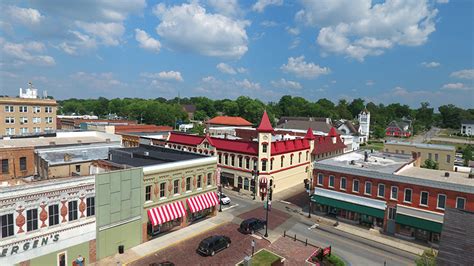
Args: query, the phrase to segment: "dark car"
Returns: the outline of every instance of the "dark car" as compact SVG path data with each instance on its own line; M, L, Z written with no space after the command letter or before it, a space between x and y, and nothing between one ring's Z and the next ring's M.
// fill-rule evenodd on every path
M240 225L240 231L243 233L252 233L252 234L261 229L265 228L266 224L266 221L256 218L251 218L244 220Z
M206 256L213 256L218 252L230 246L231 241L229 237L220 235L214 235L216 236L211 236L201 241L197 249L198 253L202 254Z

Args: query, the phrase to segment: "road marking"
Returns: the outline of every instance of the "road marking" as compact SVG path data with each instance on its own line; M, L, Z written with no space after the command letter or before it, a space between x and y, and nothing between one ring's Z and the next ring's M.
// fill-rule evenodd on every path
M287 201L281 200L278 201L286 204L291 205L292 203Z
M229 207L223 209L223 211L225 211L233 208L239 206L239 204L234 204L236 205L233 205Z

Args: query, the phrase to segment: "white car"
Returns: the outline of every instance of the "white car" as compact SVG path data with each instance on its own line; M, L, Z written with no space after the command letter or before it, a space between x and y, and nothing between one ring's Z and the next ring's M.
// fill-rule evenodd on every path
M217 194L220 199L222 205L226 205L230 204L231 200L229 197L222 193L218 192Z

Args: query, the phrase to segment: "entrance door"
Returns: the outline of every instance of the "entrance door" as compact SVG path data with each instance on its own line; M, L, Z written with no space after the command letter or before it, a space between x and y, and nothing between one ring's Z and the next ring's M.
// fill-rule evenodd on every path
M66 256L67 256L66 252L62 252L57 255L57 265L60 266L66 266L66 262L67 260Z

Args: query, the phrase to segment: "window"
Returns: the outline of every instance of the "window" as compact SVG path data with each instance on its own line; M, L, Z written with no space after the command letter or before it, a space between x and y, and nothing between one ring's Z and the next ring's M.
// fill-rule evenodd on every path
M385 185L383 184L378 184L378 197L385 197Z
M5 117L5 123L8 124L14 124L15 122L15 118L13 117Z
M213 174L209 173L207 175L207 186L210 186L212 181L212 175Z
M412 201L412 189L405 188L407 189L405 189L404 202L411 203Z
M371 190L372 186L371 182L365 182L365 190L364 194L369 195L371 195Z
M290 165L292 165L293 161L293 156L290 156ZM293 155L293 154L292 153L292 155Z
M263 172L267 171L267 161L266 160L262 160L261 162L262 166L262 171L265 171Z
M20 117L20 123L23 124L27 124L28 122L28 118L26 117Z
M5 130L5 134L8 135L15 135L15 128L6 128Z
M332 175L330 175L329 178L329 187L334 187L335 179L336 178Z
M45 120L46 124L50 124L53 123L53 118L51 117L46 117Z
M252 162L253 160L253 170L257 171L257 159L253 159Z
M81 165L76 165L75 168L76 172L79 173L81 172Z
M174 188L174 194L178 194L179 192L179 180L174 180L174 185L173 190Z
M227 165L228 165L228 156L226 153L224 156L224 164Z
M190 191L191 189L191 177L187 177L186 180L186 191Z
M53 204L55 205L50 205L48 209L49 209L48 213L49 221L49 226L53 226L54 225L59 224L59 205L57 204Z
M5 174L9 173L9 160L7 159L2 159L2 173Z
M20 167L20 171L26 171L27 169L27 161L26 157L20 157L19 161Z
M151 185L147 185L145 188L145 201L150 201L151 199L151 191L152 187Z
M322 186L323 184L324 175L322 173L318 173L318 175L317 184Z
M38 213L37 209L29 209L31 210L27 210L27 230L28 232L33 231L38 229Z
M270 161L270 171L274 170L273 169L273 157Z
M5 238L14 235L14 231L13 214L6 214L1 216L1 222L2 236L0 237Z
M164 182L160 183L160 198L164 198L165 196L165 192L166 184L167 183Z
M87 207L86 212L87 217L96 215L95 214L95 197L90 197L86 199L86 203Z
M69 221L77 220L77 201L70 201L68 204L68 213Z
M45 109L45 113L52 113L52 110L53 108L49 106L46 106Z
M245 157L246 169L250 169L250 158L247 157L246 159Z
M465 209L465 203L466 199L461 197L457 197L456 200L456 208L459 209L463 209L461 210Z
M242 163L243 158L242 157L238 157L238 164L239 168L243 168L242 167L243 161Z
M32 122L34 123L32 124L37 124L41 123L41 117L33 117Z
M306 161L308 161L309 153L307 150L306 155Z
M19 110L20 113L24 113L28 112L28 106L21 106L20 105Z
M428 153L428 159L431 160L432 160L432 153Z
M451 159L450 155L447 155L446 160L447 163L450 163Z
M398 198L398 187L394 186L391 187L391 192L390 199L395 200L399 199Z
M429 194L427 191L422 191L420 197L420 205L424 206L428 206L428 202Z
M41 128L39 127L34 127L33 130L34 133L40 133L41 132Z
M54 130L53 129L52 127L45 127L45 132L49 132Z
M28 128L24 127L23 127L21 128L20 129L20 134L27 134L28 132Z
M284 156L281 156L281 168L283 168L284 162Z
M202 188L202 175L198 175L197 180L197 188Z
M267 152L267 148L268 144L262 144L262 152L265 153Z
M342 190L346 190L346 179L345 177L341 177L340 184L340 189Z
M396 218L396 208L389 208L388 219L393 220L397 219Z
M232 155L231 158L231 165L234 166L235 164L235 156Z
M355 179L353 181L353 192L359 193L359 180Z
M218 157L218 163L221 164L222 162L222 154L219 154Z
M439 158L438 154L435 154L435 161L438 162L438 156Z
M446 201L446 195L442 194L438 194L438 198L437 207L439 209L445 209Z
M40 113L41 111L41 110L40 106L34 106L33 108L33 112L36 113Z
M14 106L5 106L5 112L10 113L14 112Z
M298 158L298 163L301 163L301 153L299 153Z

